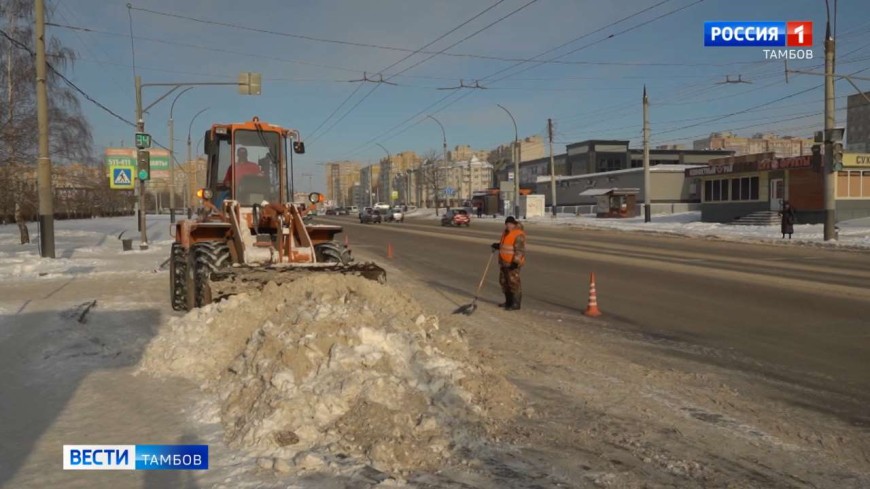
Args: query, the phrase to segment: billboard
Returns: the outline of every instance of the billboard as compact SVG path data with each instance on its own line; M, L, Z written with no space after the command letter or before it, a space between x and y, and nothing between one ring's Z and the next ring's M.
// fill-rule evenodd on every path
M111 176L113 168L118 167L137 167L137 148L106 148L104 154L105 162L107 169L107 176ZM150 151L151 180L158 180L169 181L169 152L163 149L151 148Z

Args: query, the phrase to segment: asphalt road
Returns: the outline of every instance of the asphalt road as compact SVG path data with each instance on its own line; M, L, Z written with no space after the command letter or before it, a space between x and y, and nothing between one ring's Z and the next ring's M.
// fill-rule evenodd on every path
M870 424L870 333L870 254L808 247L737 243L636 233L531 225L525 227L528 235L527 264L523 271L524 309L532 321L534 312L575 315L586 307L590 271L596 273L599 304L605 315L597 322L602 329L645 338L655 348L667 347L670 354L688 361L715 363L774 386L770 395L843 418L859 427ZM394 248L394 266L420 276L437 291L462 292L470 299L489 256L489 244L499 239L501 221L475 220L470 228L441 227L436 220L408 220L404 223L361 225L353 218L320 218L321 222L342 223L352 248L385 258L388 244ZM501 301L496 270L492 270L482 296L484 308Z

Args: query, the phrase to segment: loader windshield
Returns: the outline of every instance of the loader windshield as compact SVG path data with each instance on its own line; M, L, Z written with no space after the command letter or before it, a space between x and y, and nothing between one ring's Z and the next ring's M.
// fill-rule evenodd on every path
M259 204L265 201L278 201L280 197L280 177L279 166L280 136L277 132L248 130L236 130L233 134L233 148L221 148L218 173L221 187L233 190L236 199L243 205Z

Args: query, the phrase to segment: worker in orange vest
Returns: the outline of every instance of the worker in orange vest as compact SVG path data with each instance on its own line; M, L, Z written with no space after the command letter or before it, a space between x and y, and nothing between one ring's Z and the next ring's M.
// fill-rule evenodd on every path
M502 235L500 242L492 244L492 249L499 252L500 277L499 282L505 297L505 303L498 305L508 310L521 310L522 294L520 275L520 271L525 261L525 233L522 226L512 215L505 220L505 229Z

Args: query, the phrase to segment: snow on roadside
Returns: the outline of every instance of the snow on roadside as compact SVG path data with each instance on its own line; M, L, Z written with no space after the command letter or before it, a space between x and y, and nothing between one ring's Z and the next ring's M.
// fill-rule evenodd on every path
M625 231L635 231L712 238L734 241L761 242L782 242L782 236L778 225L770 226L743 226L701 222L700 212L691 212L661 215L654 215L651 223L643 223L643 217L620 219L600 219L590 215L559 214L554 220L550 215L523 220L523 222L535 225L579 227L609 229ZM823 225L798 224L794 226L795 233L791 242L795 244L817 246L870 249L870 218L865 218L839 222L839 238L837 242L823 242ZM420 209L407 216L417 219L440 219L432 209Z
M31 244L20 245L19 229L13 224L0 226L0 279L19 279L51 278L59 276L104 273L147 272L153 271L166 259L171 241L168 216L148 216L149 250L140 251L138 247L139 234L133 216L55 221L56 259L40 258L38 228L32 222L29 226ZM134 239L133 251L123 252L120 237Z
M590 216L559 215L555 220L551 217L544 217L528 219L530 223L545 225L586 227L673 234L700 237L713 237L726 240L763 242L782 241L779 226L742 226L726 224L700 222L700 212L688 212L668 215L654 215L651 223L643 223L643 217L620 219L600 219ZM839 240L835 243L824 243L823 238L823 225L799 224L794 226L793 243L805 245L831 246L861 248L870 248L870 220L866 219L839 222Z
M267 284L261 294L237 296L173 320L158 334L146 353L139 371L160 376L182 376L198 382L213 396L211 406L198 414L202 422L222 421L227 441L258 458L258 466L280 472L339 471L363 464L394 474L437 469L450 461L459 451L481 446L493 428L515 414L516 388L471 357L462 330L442 328L437 318L425 316L419 303L395 289L357 277L327 274L313 274L288 285Z

